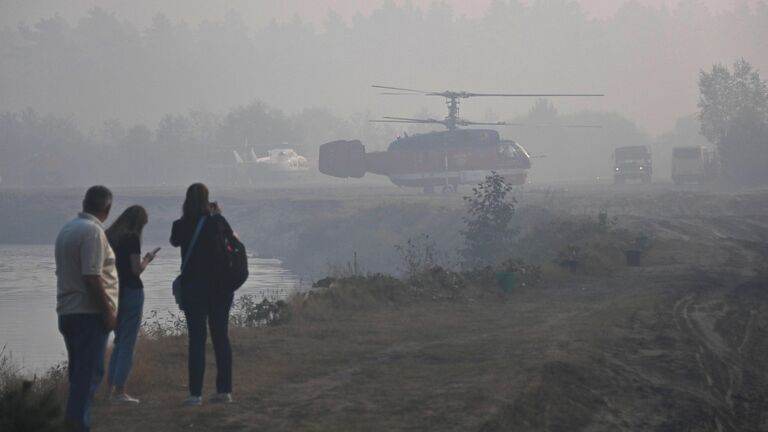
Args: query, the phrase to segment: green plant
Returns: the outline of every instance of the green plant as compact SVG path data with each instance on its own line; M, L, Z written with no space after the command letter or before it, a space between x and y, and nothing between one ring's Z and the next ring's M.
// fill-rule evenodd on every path
M266 291L260 302L255 295L247 294L239 296L234 300L230 314L230 326L235 327L241 327L250 328L281 323L287 321L288 311L287 303L280 299L286 296L282 290ZM142 324L141 330L143 335L152 338L159 338L186 334L187 330L185 316L170 311L164 314L160 313L156 310L152 310Z
M400 270L407 276L410 277L428 270L436 265L436 245L429 235L423 234L415 238L409 238L404 245L395 245L395 248L401 256L404 267Z
M251 328L277 324L284 321L287 316L287 303L281 300L271 301L265 298L260 302L257 301L255 296L246 294L241 296L234 302L230 316L230 325L236 327Z
M469 217L465 218L466 230L462 231L465 246L461 253L465 263L469 267L477 267L489 264L493 265L507 258L511 250L511 243L517 231L510 226L514 216L516 199L506 197L512 189L497 172L493 172L485 180L473 189L472 196L464 197L468 209Z
M151 310L148 317L143 322L141 328L142 335L152 338L158 338L170 336L177 336L187 333L185 316L180 313L175 313L170 311L166 314L161 314L156 310Z

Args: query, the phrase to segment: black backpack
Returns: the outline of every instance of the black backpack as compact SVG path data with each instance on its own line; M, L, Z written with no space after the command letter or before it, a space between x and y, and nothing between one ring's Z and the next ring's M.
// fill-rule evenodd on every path
M228 227L220 229L219 236L219 253L221 258L220 263L220 272L223 286L232 291L239 289L247 279L249 274L248 270L247 255L245 246L236 236L233 231Z

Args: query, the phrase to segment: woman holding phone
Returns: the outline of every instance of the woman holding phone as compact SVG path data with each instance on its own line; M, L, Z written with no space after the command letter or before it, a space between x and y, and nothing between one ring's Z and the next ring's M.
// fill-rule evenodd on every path
M116 265L119 281L119 296L117 320L115 331L114 345L108 368L108 380L111 402L118 403L138 404L139 400L128 395L125 390L127 379L133 364L134 350L142 320L144 297L143 285L140 275L152 261L160 248L141 256L141 240L143 228L148 222L147 212L142 206L134 205L127 208L106 231L107 238L115 253Z
M185 315L188 331L188 364L189 396L182 404L189 406L202 406L202 394L206 351L207 327L209 327L216 360L216 393L210 398L211 402L228 403L232 402L232 354L228 331L229 315L233 300L233 291L222 286L220 275L220 257L218 249L222 233L232 230L215 201L210 203L208 187L201 183L195 183L188 187L182 210L182 217L173 223L170 243L175 247L180 247L182 260L189 259L181 275L181 287L180 304Z

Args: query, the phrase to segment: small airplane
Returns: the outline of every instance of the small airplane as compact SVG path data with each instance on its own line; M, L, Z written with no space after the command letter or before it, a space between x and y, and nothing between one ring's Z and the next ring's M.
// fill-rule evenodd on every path
M245 158L236 150L232 150L237 164L243 166L252 166L259 169L263 169L273 171L304 171L308 170L308 162L306 158L300 155L292 149L286 148L268 150L267 156L259 157L252 147L249 153Z
M599 97L603 94L538 94L480 93L461 91L449 91L437 92L373 85L374 88L397 91L381 93L385 95L420 95L445 97L448 114L444 119L422 119L402 117L386 117L371 122L421 124L439 124L447 127L448 131L437 131L401 137L390 143L386 151L366 152L365 147L359 140L338 140L321 145L319 151L319 169L322 174L342 178L361 178L367 172L387 176L395 185L403 187L422 187L425 194L433 194L436 188L442 187L443 193L456 192L460 184L477 184L493 172L503 176L509 185L521 185L525 183L532 158L522 146L513 140L503 139L495 129L460 129L467 126L523 126L522 124L503 122L472 122L459 117L459 100L474 97ZM593 125L539 125L580 128L600 128Z

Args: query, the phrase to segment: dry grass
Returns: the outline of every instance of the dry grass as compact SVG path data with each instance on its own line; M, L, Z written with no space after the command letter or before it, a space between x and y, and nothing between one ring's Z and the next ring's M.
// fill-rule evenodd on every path
M67 430L63 420L63 407L62 402L66 391L65 382L65 374L66 370L63 364L56 365L42 374L29 376L23 372L21 367L14 361L13 356L2 347L0 351L0 429L4 432L15 432L38 431L55 432Z
M738 424L714 389L710 398L701 398L706 376L692 371L702 367L714 377L720 372L716 362L697 365L695 355L699 349L685 327L674 324L681 316L675 304L701 291L717 293L722 280L646 267L596 279L568 274L568 284L561 286L519 288L510 295L458 301L427 301L403 283L392 285L382 280L379 289L366 292L348 281L318 294L291 299L291 321L280 326L231 330L235 363L235 403L227 406L206 404L201 408L180 408L179 403L186 395L186 343L182 337L140 341L137 366L130 385L143 404L138 407L116 407L101 404L96 411L96 424L114 431L175 430L440 430L502 431L507 430L675 430L675 425L696 424L700 430L716 430L715 423ZM204 391L213 391L215 368L210 351ZM763 396L739 393L746 400ZM401 301L392 301L392 295L401 295Z
M466 287L471 296L432 298L430 284L415 285L379 276L346 280L311 295L290 299L291 319L278 326L232 329L235 404L227 405L206 404L198 409L179 406L186 393L186 336L141 339L128 389L143 400L140 406L111 406L100 398L95 407L95 428L114 431L249 430L382 430L570 431L575 430L679 430L689 424L704 431L726 430L756 430L751 427L764 421L761 400L767 400L761 376L766 376L763 340L768 335L753 324L737 322L727 315L701 314L710 305L748 307L750 293L762 293L763 279L746 291L738 289L736 276L707 275L696 269L682 271L674 266L629 269L598 278L563 273L563 285L525 286L503 296L495 287ZM743 372L753 374L748 388L731 387L739 408L729 412L725 397L728 378L717 352L711 351L701 323L693 325L687 320L702 319L704 323L719 316L722 339L739 350L763 353ZM213 392L216 372L210 347L204 394ZM683 302L700 313L698 319L679 306ZM760 309L756 320L768 319L768 310ZM756 336L754 342L744 337L747 330ZM740 319L750 313L730 314ZM707 375L715 382L707 387ZM706 355L696 360L702 349Z

